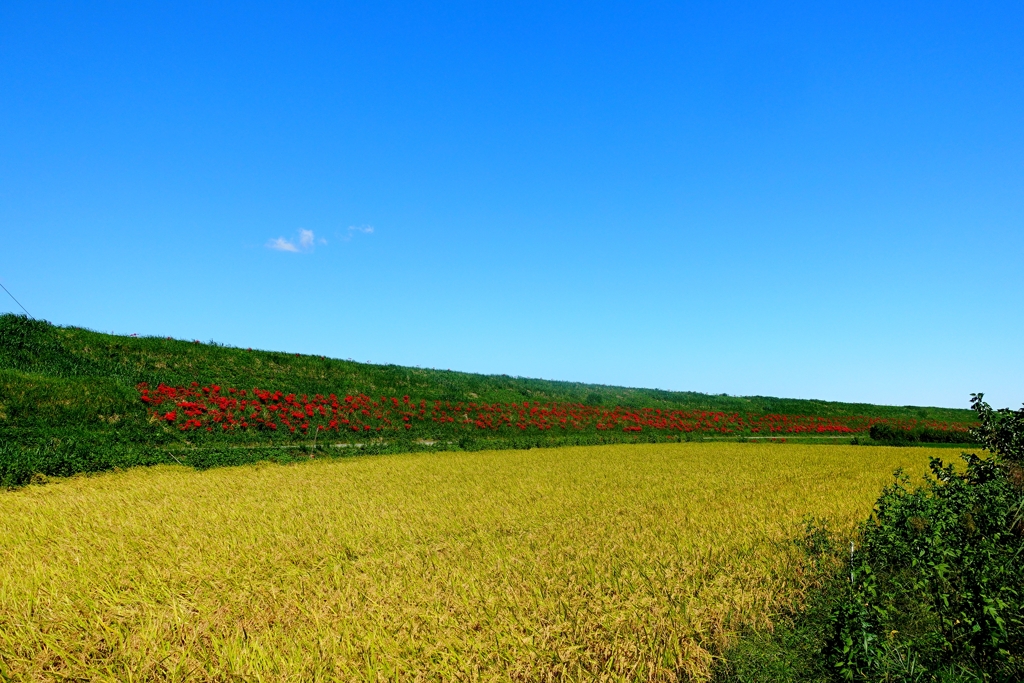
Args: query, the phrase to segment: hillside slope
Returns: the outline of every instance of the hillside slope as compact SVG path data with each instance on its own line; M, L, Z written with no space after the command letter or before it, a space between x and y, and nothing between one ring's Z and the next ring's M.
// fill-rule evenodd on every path
M360 363L324 357L245 349L156 337L120 337L73 327L62 327L12 314L0 316L0 481L19 484L34 472L55 475L186 458L197 465L236 461L244 455L223 450L247 447L246 460L268 456L258 449L313 441L322 431L330 443L350 443L385 450L440 446L507 447L690 438L703 434L792 435L814 430L829 434L862 433L881 420L907 430L923 426L960 431L974 419L971 411L928 407L901 407L762 397L733 397ZM257 403L254 388L264 392Z

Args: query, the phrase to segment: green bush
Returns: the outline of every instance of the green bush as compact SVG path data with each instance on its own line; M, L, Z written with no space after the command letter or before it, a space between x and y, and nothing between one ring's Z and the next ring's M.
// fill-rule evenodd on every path
M805 605L792 615L783 615L775 632L751 634L726 654L717 679L736 681L977 681L1008 682L1024 680L1024 421L1024 411L992 410L978 393L971 403L982 424L971 434L990 454L986 457L963 453L960 468L931 458L931 473L922 486L912 486L908 477L898 471L895 482L884 490L870 519L863 524L848 555L821 529L809 529L802 542L810 554L831 554L833 563L824 562L819 589L810 595Z
M884 491L871 518L862 528L860 546L852 556L849 580L842 587L832 609L832 629L823 652L837 675L848 680L969 680L1018 681L1024 679L1024 518L1024 479L1021 467L1024 444L1024 411L992 410L978 393L971 401L981 423L973 435L991 452L988 458L963 453L965 467L959 469L936 458L931 458L932 475L921 488L912 488L907 477L899 474L895 483Z

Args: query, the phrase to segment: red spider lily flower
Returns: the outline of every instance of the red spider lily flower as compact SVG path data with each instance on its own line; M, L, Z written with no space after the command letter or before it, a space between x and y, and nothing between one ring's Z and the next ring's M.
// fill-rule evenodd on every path
M173 387L161 383L155 389L143 382L136 385L140 400L149 407L151 418L174 423L180 411L188 419L178 427L180 431L210 429L220 423L223 432L253 429L278 430L277 419L292 431L296 429L337 430L344 424L354 432L411 430L417 421L451 426L453 430L509 430L546 432L557 426L561 431L619 430L632 435L649 429L673 441L673 435L664 432L767 435L777 436L809 434L836 435L864 433L880 422L906 431L921 426L947 431L966 432L970 425L950 424L933 420L893 420L862 416L834 417L656 409L595 408L576 403L530 402L496 404L434 401L431 409L425 400L413 401L407 394L401 398L380 396L378 401L364 394L348 395L342 404L335 393L326 398L322 394L298 396L252 388L254 400L246 400L247 390L211 384L201 388L196 381L189 386ZM359 415L373 423L352 425L348 418Z

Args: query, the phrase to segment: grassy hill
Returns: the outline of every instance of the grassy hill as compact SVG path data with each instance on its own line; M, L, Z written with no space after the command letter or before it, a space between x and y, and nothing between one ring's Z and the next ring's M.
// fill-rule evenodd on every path
M321 436L320 446L348 445L380 451L450 448L515 447L704 438L709 435L770 436L861 433L880 421L905 429L961 430L975 418L969 410L906 406L902 407L763 397L741 397L611 386L361 363L324 357L246 349L157 337L123 337L31 320L23 316L4 315L0 317L0 484L17 485L35 474L56 475L173 461L202 466L275 458L308 457L310 445ZM161 386L174 388L147 403L139 387L155 390ZM273 395L259 400L258 412L251 412L256 388ZM300 457L294 446L307 448Z

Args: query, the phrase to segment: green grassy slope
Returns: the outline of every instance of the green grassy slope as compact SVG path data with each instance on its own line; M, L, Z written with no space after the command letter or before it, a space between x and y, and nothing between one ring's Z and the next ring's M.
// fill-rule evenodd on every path
M971 411L924 407L900 407L763 397L743 397L608 386L361 363L315 356L251 350L156 337L134 338L110 335L72 327L60 327L14 315L0 315L0 483L20 483L33 472L55 475L170 460L160 449L197 445L180 434L155 428L135 386L141 383L186 386L194 382L250 389L254 387L298 394L366 394L372 396L411 396L415 401L550 402L672 410L696 410L836 417L857 415L897 419L919 419L959 423L974 421ZM193 464L233 462L242 456L211 455L189 455ZM564 437L533 435L525 445L568 443ZM273 439L248 437L249 446L273 444ZM625 440L626 434L603 434L600 441ZM525 444L501 443L491 440L488 447ZM266 457L266 453L253 452L245 458ZM232 441L237 447L243 440L240 436Z

